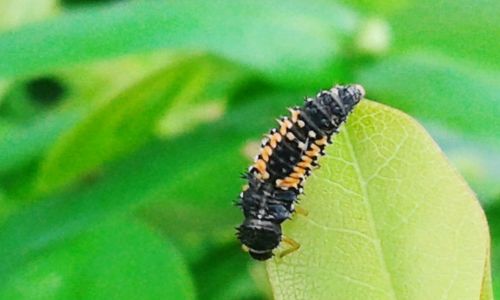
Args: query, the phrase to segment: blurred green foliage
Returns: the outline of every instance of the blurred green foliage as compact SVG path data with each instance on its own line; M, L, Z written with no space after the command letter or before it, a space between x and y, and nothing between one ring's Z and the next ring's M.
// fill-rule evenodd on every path
M500 236L496 220L500 217L500 102L500 2L489 0L402 1L328 0L258 1L112 1L0 0L0 254L0 299L138 299L259 299L271 297L262 266L250 261L235 242L233 229L242 216L232 204L242 185L239 175L250 161L248 147L273 125L273 119L306 96L338 82L357 82L366 86L368 97L398 108L420 119L479 195L492 227L493 288L500 293Z

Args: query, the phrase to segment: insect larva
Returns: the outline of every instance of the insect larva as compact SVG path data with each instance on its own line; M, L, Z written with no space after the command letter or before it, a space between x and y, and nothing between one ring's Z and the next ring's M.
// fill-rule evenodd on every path
M237 235L242 244L246 247L253 258L259 260L266 260L272 257L272 251L283 241L291 241L282 237L281 223L290 218L295 211L294 205L302 191L303 184L313 168L317 165L318 158L324 154L324 149L331 141L332 135L336 133L355 106L366 95L363 87L359 85L349 85L343 86L337 85L331 89L322 91L314 98L308 98L302 107L295 107L290 110L290 116L278 120L279 127L272 129L262 145L260 152L244 177L248 182L240 196L239 204L243 211L245 218L243 222L237 229Z

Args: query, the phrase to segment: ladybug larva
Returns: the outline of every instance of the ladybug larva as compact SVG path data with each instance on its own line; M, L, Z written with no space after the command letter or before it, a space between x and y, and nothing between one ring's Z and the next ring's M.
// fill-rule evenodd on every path
M282 236L281 223L290 218L296 210L294 205L297 201L298 197L303 191L302 187L305 180L317 164L318 158L323 155L325 147L331 143L332 135L338 132L339 128L345 121L349 114L365 95L364 87L358 85L337 85L329 90L325 90L318 93L315 98L307 98L303 106L290 108L290 116L280 118L278 122L279 126L271 130L267 136L262 142L260 150L253 163L243 177L249 181L244 187L238 203L243 211L245 219L237 229L237 237L253 258L259 260L267 260L273 256L273 250L283 241L291 245L292 249L297 249L300 245L292 240Z

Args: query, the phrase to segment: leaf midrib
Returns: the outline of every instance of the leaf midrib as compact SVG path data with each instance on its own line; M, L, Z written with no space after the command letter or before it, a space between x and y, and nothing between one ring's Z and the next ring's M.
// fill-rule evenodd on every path
M363 199L368 212L367 215L368 222L370 223L373 235L373 243L377 252L379 259L387 278L390 288L388 295L395 300L397 299L395 291L391 274L389 271L383 250L380 241L379 235L377 230L376 223L373 216L373 212L369 198L369 194L366 188L367 181L366 181L361 169L354 147L351 141L348 128L346 127L344 131L344 136L345 136L350 155L351 155L360 186Z

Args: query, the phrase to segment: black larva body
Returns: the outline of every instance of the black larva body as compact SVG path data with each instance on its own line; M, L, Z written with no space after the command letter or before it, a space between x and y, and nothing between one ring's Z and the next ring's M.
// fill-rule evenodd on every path
M303 106L290 109L291 116L281 118L278 122L281 127L271 130L267 138L263 140L260 151L249 171L243 176L249 181L240 195L240 204L246 220L237 228L237 235L242 244L247 247L251 256L258 260L266 260L273 256L272 252L280 243L282 238L281 223L292 216L297 198L302 192L302 184L316 164L319 157L324 154L324 149L331 141L332 135L338 131L339 127L345 120L354 107L364 97L364 89L358 85L336 86L329 90L322 91L314 98L308 98Z

